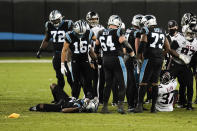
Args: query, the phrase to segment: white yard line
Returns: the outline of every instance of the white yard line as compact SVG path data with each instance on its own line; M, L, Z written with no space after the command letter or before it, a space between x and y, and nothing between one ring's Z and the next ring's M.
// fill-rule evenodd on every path
M53 61L51 60L0 60L0 63L50 63Z

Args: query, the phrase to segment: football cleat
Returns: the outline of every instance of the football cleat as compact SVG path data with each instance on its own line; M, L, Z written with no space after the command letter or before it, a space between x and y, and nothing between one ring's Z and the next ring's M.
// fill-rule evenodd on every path
M37 111L37 110L36 106L32 106L34 107L30 107L29 110L30 111Z

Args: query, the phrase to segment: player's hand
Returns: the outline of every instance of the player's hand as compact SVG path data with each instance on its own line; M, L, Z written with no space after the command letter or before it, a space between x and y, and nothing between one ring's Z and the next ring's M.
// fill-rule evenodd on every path
M63 61L61 64L61 72L64 76L67 72L67 69L66 69Z
M189 62L190 62L188 58L181 54L180 53L179 57L185 64L189 64Z
M40 50L36 53L36 57L39 58L40 58L41 52L41 50Z

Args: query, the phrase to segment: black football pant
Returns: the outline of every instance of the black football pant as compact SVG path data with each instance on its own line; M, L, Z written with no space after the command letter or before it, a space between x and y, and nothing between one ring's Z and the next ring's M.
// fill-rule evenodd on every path
M91 69L90 65L88 61L72 61L72 70L74 81L72 91L72 96L76 98L78 98L80 94L81 87L81 83L80 85L81 82L83 86L83 90L86 97L87 97L88 92L92 94L93 94L92 83L91 73Z
M118 86L116 86L116 88L118 87L118 98L120 102L123 102L124 100L126 90L127 78L127 74L126 67L125 65L122 57L112 56L106 56L102 58L104 59L103 64L105 75L106 87L104 89L104 103L108 103L108 102L110 95L111 89L115 88L115 86L114 84L120 85ZM118 83L114 83L115 79L117 82Z
M134 108L136 104L137 98L136 93L137 95L138 91L136 83L137 83L136 80L134 72L134 65L133 60L132 62L129 58L125 63L127 70L127 74L128 78L127 83L127 88L126 92L127 102L129 107Z
M193 91L193 75L191 69L188 65L184 65L178 64L175 62L173 60L170 66L170 72L173 73L174 76L177 77L180 85L179 93L180 95L180 103L181 101L184 105L184 102L185 88L187 88L187 103L190 104L192 103Z
M65 107L69 106L69 101L70 99L66 92L61 88L58 87L58 85L52 90L52 94L54 98L55 101L56 99L57 103L55 104L38 104L36 107L38 111L51 112L57 112L61 111L62 107L67 108Z
M63 89L65 85L65 82L63 74L61 72L61 53L56 53L56 55L55 53L52 61L53 65L53 67L56 73L57 83L58 86ZM69 70L67 65L65 63L66 70L67 68L67 72L66 74L67 80L70 86L72 87L72 82L73 84L71 74Z

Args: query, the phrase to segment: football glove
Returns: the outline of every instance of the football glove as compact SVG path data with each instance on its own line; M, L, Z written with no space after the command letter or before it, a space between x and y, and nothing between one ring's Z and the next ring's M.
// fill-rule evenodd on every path
M67 71L67 68L66 70L64 62L61 62L61 73L64 75L66 75Z
M189 64L190 61L188 61L190 60L183 55L181 54L180 53L179 57L185 64Z

